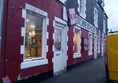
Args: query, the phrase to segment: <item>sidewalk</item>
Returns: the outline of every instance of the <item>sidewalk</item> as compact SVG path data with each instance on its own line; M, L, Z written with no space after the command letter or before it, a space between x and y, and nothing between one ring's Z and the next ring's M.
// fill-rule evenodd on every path
M104 62L104 58L100 58L98 59L89 61L86 63L82 64L82 65L70 70L63 73L59 75L55 76L52 78L42 81L41 83L106 83L105 79L105 75Z

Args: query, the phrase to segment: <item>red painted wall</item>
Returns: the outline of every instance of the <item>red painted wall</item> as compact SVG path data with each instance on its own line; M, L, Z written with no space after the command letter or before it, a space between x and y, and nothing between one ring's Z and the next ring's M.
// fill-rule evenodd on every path
M69 36L68 47L69 48L68 51L67 56L68 54L68 66L81 62L87 60L92 59L95 57L92 55L90 56L88 56L88 51L84 51L83 48L83 40L81 40L81 57L79 58L75 58L74 60L73 55L74 55L73 46L74 42L73 41L73 35L74 37L73 28L75 27L69 27L68 36ZM83 29L81 29L82 35L81 33L81 38L88 38L88 31L87 31ZM91 46L94 46L94 38L93 41L93 45ZM93 49L93 54L94 54L94 47Z
M52 50L52 46L54 45L53 35L54 31L53 23L54 19L55 16L61 18L62 20L62 7L63 9L62 3L56 0L14 0L14 3L13 0L5 0L5 8L4 21L3 38L4 38L2 41L2 49L3 47L2 51L3 61L7 61L2 64L0 62L0 78L4 75L8 75L10 78L10 79L12 82L17 80L18 75L20 74L22 78L26 78L24 77L35 75L40 73L47 72L53 70L53 65L52 61L53 55L54 54ZM39 66L26 69L21 70L20 67L21 62L23 62L23 55L20 54L20 45L23 45L23 41L24 41L23 37L21 37L21 27L24 27L24 20L22 17L22 8L19 8L21 5L24 9L25 7L25 3L31 4L31 5L36 7L42 10L47 12L48 14L49 21L49 25L47 29L47 30L49 33L49 38L47 41L48 49L49 47L47 54L48 62L49 64L47 65ZM88 51L86 51L86 52L82 50L81 53L82 53L82 57L75 59L73 59L73 43L74 45L73 38L74 35L73 30L73 26L71 26L70 28L69 26L68 36L69 40L67 43L68 47L68 51L67 52L68 58L67 65L69 66L85 60L91 59L93 58L93 54L92 56L88 56ZM82 30L82 34L81 37L84 38L82 37L88 38L88 31L81 29ZM83 42L82 41L81 46L83 46ZM3 73L1 73L5 71L5 74ZM5 65L5 70L4 68Z
M31 76L36 74L41 73L48 71L53 70L52 57L53 57L52 46L54 44L53 37L54 29L53 24L54 16L56 16L60 18L62 18L62 13L59 11L62 11L62 5L59 1L53 0L34 0L36 1L30 0L15 0L13 3L13 0L8 0L10 2L8 2L5 0L5 11L4 20L5 18L4 24L3 35L4 38L2 42L3 42L3 46L1 47L6 48L2 50L2 55L6 56L5 57L5 60L8 60L5 63L5 70L5 75L8 75L11 81L16 81L19 74L23 77ZM20 65L23 60L23 55L20 54L20 45L22 45L24 40L23 41L23 37L21 37L21 27L24 27L24 19L22 17L22 8L19 8L21 5L24 9L25 7L25 3L28 3L42 10L47 12L48 14L49 21L49 25L47 29L48 29L49 35L49 39L47 40L48 48L49 48L47 54L48 62L49 64L47 65L25 69L21 70L20 67ZM3 74L1 72L3 72L4 69L1 69L2 68L4 68L3 65L4 66L3 64L0 64L0 70L0 74ZM8 4L8 7L6 5ZM8 8L8 12L7 9L7 7ZM1 75L0 76L3 76Z

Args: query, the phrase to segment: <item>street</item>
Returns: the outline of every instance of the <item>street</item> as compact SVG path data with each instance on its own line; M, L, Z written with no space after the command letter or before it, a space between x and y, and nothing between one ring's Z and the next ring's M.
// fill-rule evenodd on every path
M59 75L55 76L52 78L42 81L41 83L106 83L105 76L104 62L104 58L102 57L103 58L99 58L95 60L91 60L79 66L65 72Z

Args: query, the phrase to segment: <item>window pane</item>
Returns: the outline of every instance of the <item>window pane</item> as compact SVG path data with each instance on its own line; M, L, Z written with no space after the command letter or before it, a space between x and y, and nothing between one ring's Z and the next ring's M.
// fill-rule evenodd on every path
M33 14L27 13L26 20L26 26L25 41L25 59L30 59L39 57L43 56L41 55L42 53L42 18L40 18L40 17Z
M59 29L55 29L55 51L60 51L61 49L62 37L62 31Z
M78 53L79 49L79 30L77 29L75 29L74 38L74 53Z

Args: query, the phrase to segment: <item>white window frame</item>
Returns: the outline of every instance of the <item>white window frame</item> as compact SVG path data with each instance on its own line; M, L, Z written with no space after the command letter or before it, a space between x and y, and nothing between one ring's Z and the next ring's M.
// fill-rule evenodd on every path
M107 21L103 20L103 33L106 33L106 22Z
M94 24L97 29L98 27L98 11L94 6Z
M74 53L73 58L77 58L81 57L81 30L78 26L74 26L73 30L74 28L73 32L75 33L75 29L78 29L79 31L79 37L80 35L79 39L80 38L78 42L78 46L79 50L78 48L78 53ZM74 41L74 36L73 38L73 43ZM74 50L74 45L73 47L73 52Z
M47 40L47 34L48 36L47 30L47 26L49 23L48 17L46 16L48 16L47 12L44 11L33 6L29 4L26 4L26 8L24 10L23 8L22 16L25 20L26 22L26 18L27 10L28 10L32 12L36 13L42 16L43 18L43 23L42 30L43 28L42 41L42 57L40 58L32 59L28 61L24 61L24 60L23 58L23 62L21 64L21 69L22 69L38 66L48 64L48 59L46 57L46 52L48 51ZM24 36L24 47L23 45L22 48L25 48L25 33L26 29L25 31L20 31L22 32L22 36ZM25 22L25 26L26 28L26 24ZM22 52L24 52L23 50ZM22 56L24 57L24 55ZM24 32L24 35L23 34Z
M78 9L79 15L85 19L86 17L86 0L78 0L78 5L79 3ZM81 12L81 10L82 10L82 11Z
M90 40L90 51L89 49L88 54L90 57L93 53L93 34L89 32L88 35L88 39L90 34L91 35ZM88 42L88 44L89 44L89 43Z
M65 4L66 0L58 0L61 2L64 4Z
M98 53L100 53L100 40L101 36L100 38L101 35L99 30L98 39Z

